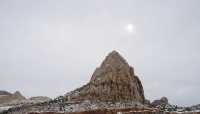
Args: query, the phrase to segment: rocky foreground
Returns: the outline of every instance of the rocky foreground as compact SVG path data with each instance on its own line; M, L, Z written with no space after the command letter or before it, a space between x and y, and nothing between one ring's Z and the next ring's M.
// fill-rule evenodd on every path
M164 97L151 103L145 99L143 87L141 82L139 78L135 75L134 70L118 52L114 51L107 56L100 66L94 72L89 82L83 86L73 91L67 93L63 96L60 96L52 100L48 100L40 102L24 102L19 105L15 105L1 112L3 114L175 114L179 113L188 114L200 114L198 109L198 105L191 108L187 107L180 107L168 104L168 98ZM35 97L29 100L37 101L36 100L42 101L39 98Z

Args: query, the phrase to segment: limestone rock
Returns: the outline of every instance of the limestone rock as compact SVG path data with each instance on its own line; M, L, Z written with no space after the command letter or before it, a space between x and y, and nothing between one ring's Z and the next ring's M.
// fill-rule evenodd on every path
M114 51L107 56L100 66L95 70L89 83L82 87L74 91L70 96L72 100L89 100L110 101L135 101L139 102L144 103L144 94L143 87L139 78L135 75L133 67L129 66L129 65L126 61L118 52Z

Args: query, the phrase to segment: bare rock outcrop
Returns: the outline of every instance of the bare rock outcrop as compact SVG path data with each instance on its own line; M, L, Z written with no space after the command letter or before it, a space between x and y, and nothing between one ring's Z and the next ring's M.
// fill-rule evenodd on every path
M154 100L151 104L153 107L160 106L164 106L168 104L168 101L167 97L162 97L162 98L158 100Z
M142 84L138 77L135 75L133 67L129 66L129 65L126 61L118 52L114 51L107 56L100 66L101 67L96 68L89 83L82 87L76 90L70 95L71 99L76 100L89 100L110 101L136 101L142 103L144 103L144 93Z
M0 91L0 104L11 103L9 102L18 101L19 101L27 99L18 91L17 91L14 93L13 94L6 91Z

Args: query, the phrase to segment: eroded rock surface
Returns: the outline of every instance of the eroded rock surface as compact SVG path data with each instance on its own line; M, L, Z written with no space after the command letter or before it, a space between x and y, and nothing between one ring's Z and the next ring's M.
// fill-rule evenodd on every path
M145 98L144 99L144 94L143 87L139 78L135 75L133 67L129 66L129 65L126 61L118 52L114 51L107 56L100 66L101 67L96 68L89 83L73 92L70 96L72 100L90 100L111 101L135 101L143 103Z

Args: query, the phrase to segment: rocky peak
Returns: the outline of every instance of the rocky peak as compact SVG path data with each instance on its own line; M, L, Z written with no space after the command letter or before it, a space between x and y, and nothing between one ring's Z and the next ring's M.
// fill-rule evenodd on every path
M99 67L95 70L89 83L83 87L79 88L79 94L74 97L74 99L79 99L77 100L85 99L90 100L111 101L138 101L143 103L145 98L144 97L144 93L142 85L139 79L134 73L133 67L129 66L129 65L126 61L118 52L114 51L108 54L108 55Z
M128 76L129 75L134 75L134 72L133 68L129 66L129 65L123 57L116 51L112 51L112 52L108 54L108 55L104 60L100 66L101 67L96 68L95 72L93 73L91 81L100 80L100 78L106 78L108 79L109 77L105 75L102 75L102 73L113 73L112 76L115 76L111 78L117 78L118 75L114 73L120 73ZM133 77L129 77L131 81L131 79ZM133 74L129 74L132 73L133 73ZM100 76L102 77L99 77Z
M13 97L17 98L19 100L27 99L18 91L16 91L13 95Z
M110 66L114 67L115 68L119 68L123 66L127 66L125 67L129 66L125 59L116 51L115 50L110 53L108 55L103 62L102 61L101 67L105 67L109 65Z

